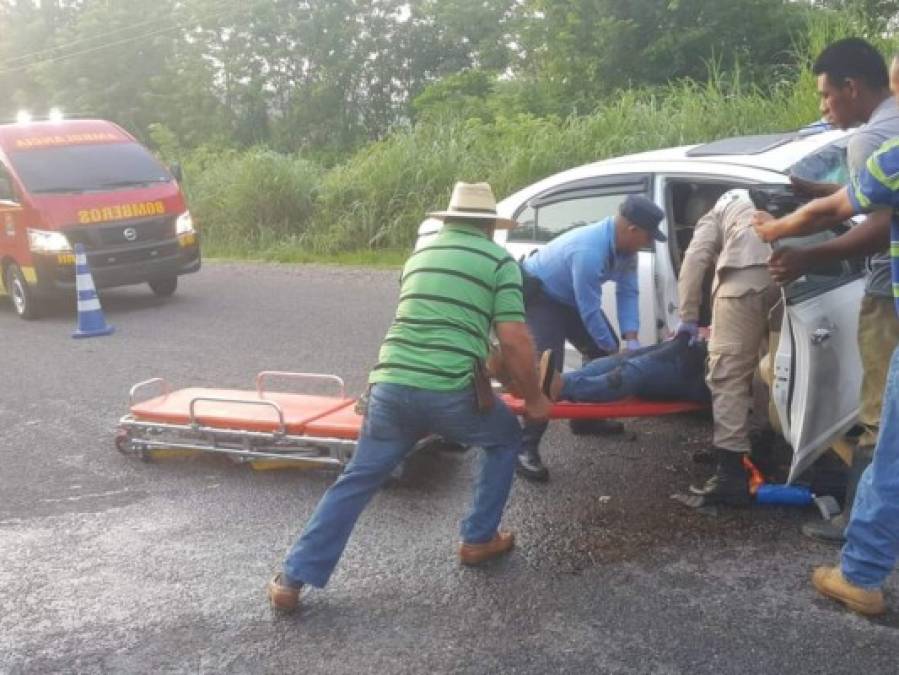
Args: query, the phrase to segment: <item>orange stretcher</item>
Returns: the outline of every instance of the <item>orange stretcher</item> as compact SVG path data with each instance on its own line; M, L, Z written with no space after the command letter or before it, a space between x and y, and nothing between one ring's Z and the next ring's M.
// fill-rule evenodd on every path
M347 397L343 380L335 375L265 371L257 374L255 390L192 388L174 390L164 379L156 378L133 385L129 395L129 413L120 420L115 446L122 452L147 458L153 450L191 450L225 454L246 460L293 460L313 466L338 467L345 465L352 453L361 428L362 418L355 410L356 399ZM272 391L266 388L271 379L300 381L304 383L326 383L336 385L338 394L328 396Z
M356 411L356 400L347 396L343 380L335 375L265 371L257 375L254 390L195 388L173 389L164 379L156 378L135 384L129 392L129 413L120 419L115 445L121 452L147 458L155 450L199 451L226 454L241 460L291 460L311 466L342 468L350 459L360 432L363 417ZM702 410L706 405L692 402L665 402L626 399L607 403L556 402L549 416L553 419L594 419L654 416ZM333 385L338 389L337 395L326 396L268 390L267 385L273 379ZM504 393L502 398L514 413L524 414L524 402Z

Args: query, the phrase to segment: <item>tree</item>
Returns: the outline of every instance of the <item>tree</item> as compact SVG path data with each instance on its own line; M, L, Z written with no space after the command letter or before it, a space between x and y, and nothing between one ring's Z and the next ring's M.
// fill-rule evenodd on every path
M612 90L633 85L655 85L679 78L705 79L710 61L728 69L738 63L752 75L770 72L770 68L789 62L792 33L802 26L805 9L783 0L742 0L738 2L716 2L704 0L524 0L520 43L523 48L518 70L532 77L544 79L553 84L559 97L575 110L590 106Z
M896 30L899 26L899 0L812 0L812 5L828 8L844 12L850 15L870 32L874 34L881 34L888 30Z

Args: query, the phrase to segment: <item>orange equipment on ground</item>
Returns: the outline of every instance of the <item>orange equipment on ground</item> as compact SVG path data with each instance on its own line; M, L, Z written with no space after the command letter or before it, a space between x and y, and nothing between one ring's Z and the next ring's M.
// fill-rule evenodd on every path
M130 412L120 420L116 446L121 452L147 458L156 450L187 450L225 454L243 460L289 460L311 466L340 468L350 460L361 429L362 417L356 412L355 399L347 397L343 380L335 375L265 371L257 375L255 390L188 388L173 390L165 380L158 378L135 384L130 391ZM700 410L706 406L691 402L660 402L626 399L621 401L595 404L558 402L553 405L551 419L590 419L655 416ZM329 396L269 391L265 386L273 379L336 385L338 394ZM504 394L504 400L517 415L523 413L524 402ZM146 398L139 398L144 393L156 394Z

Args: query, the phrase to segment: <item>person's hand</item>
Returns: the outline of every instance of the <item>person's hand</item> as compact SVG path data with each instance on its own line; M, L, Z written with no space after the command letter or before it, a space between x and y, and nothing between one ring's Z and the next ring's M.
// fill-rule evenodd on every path
M682 334L686 334L690 336L690 341L691 345L697 338L698 334L698 323L695 321L681 321L677 326L674 333L674 338Z
M769 243L777 239L777 221L771 214L764 211L755 211L752 216L751 223L754 228L756 233L763 242Z
M537 399L525 402L524 416L526 420L532 423L540 423L548 421L552 403L548 397L541 393Z
M796 279L804 274L809 266L809 262L807 252L802 249L787 247L783 247L776 250L769 259L769 271L773 279L779 284L784 285Z

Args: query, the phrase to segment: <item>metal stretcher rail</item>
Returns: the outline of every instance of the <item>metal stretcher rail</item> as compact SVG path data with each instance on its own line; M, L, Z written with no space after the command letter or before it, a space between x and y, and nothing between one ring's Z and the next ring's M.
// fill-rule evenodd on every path
M361 424L361 418L348 410L354 402L346 398L344 380L333 375L276 371L262 371L255 377L255 390L174 390L166 380L157 377L135 384L129 391L130 412L120 419L115 445L121 452L147 458L153 450L169 449L198 451L229 455L242 461L261 459L288 460L314 466L338 468L350 461ZM340 398L267 391L266 387L273 378L336 384ZM291 417L288 421L285 405L290 407ZM203 404L209 404L210 410L204 410Z

